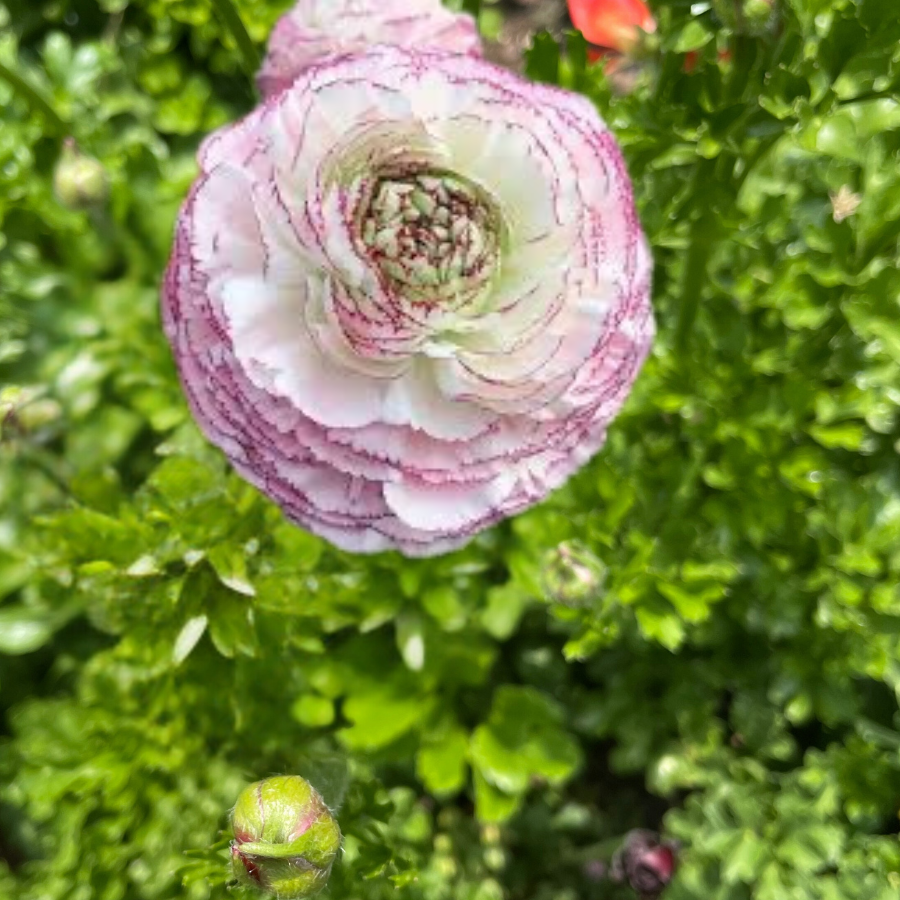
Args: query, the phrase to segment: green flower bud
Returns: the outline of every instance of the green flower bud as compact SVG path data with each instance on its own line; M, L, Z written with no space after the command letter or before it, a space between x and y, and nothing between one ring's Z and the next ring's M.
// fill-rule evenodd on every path
M17 422L24 431L33 432L45 427L57 421L62 415L62 407L58 402L50 398L43 398L35 401L23 407L17 414Z
M0 390L0 438L4 427L10 432L21 435L34 432L54 423L61 417L63 411L61 405L55 400L41 396L42 392L40 388L12 386Z
M277 776L252 784L241 793L232 812L234 839L231 847L233 871L239 882L245 885L258 887L277 896L281 900L300 900L318 893L328 881L333 863L340 849L341 835L338 824L318 792L300 776Z
M546 597L553 602L572 607L585 606L601 595L606 576L606 568L594 554L578 541L565 541L550 551L545 558L542 573L542 584Z
M101 205L106 199L108 192L108 180L106 170L99 161L80 152L75 142L70 138L65 143L54 174L54 189L59 202L72 210L81 210Z

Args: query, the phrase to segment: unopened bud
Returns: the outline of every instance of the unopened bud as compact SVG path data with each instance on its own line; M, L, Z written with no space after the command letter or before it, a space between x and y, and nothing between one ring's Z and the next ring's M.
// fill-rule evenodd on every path
M35 401L23 407L17 414L18 423L23 430L29 432L37 431L58 420L62 414L62 407L57 401L50 398L43 398Z
M41 389L16 386L12 386L0 390L0 436L4 427L11 432L21 435L38 431L58 420L62 414L62 407L56 400L41 396Z
M601 595L606 576L606 567L593 553L577 541L565 541L550 551L545 558L542 573L542 584L547 598L553 602L572 607L578 607L586 605Z
M298 776L276 776L251 785L241 793L232 813L234 840L231 847L233 868L236 879L244 885L255 886L275 895L282 900L301 900L319 892L328 881L333 863L340 849L341 835L338 824L319 793L304 779Z
M105 168L98 160L81 153L73 139L69 138L65 143L54 174L54 189L59 202L72 210L82 210L101 205L106 199L108 192L108 180Z
M638 829L628 833L622 845L613 857L610 868L610 876L614 881L626 883L643 898L656 898L671 881L677 867L677 855L678 845L674 842L661 841L659 835L651 831Z

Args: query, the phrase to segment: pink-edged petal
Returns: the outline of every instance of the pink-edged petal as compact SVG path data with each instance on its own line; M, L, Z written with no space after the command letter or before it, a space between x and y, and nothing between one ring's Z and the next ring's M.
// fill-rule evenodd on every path
M453 13L442 5L441 0L299 0L293 8L279 20L270 38L268 52L256 80L263 96L271 96L289 87L298 76L331 57L361 52L376 44L394 45L419 49L432 49L481 56L482 47L474 19L470 15Z
M487 482L464 484L453 483L431 484L407 479L383 485L385 500L391 509L403 523L416 529L428 532L452 532L469 527L502 508L515 483L513 472L503 472L496 479Z
M543 499L599 450L649 351L654 329L649 299L652 262L639 224L622 153L587 100L526 82L483 62L456 53L383 46L314 62L244 120L210 137L200 150L201 174L182 210L163 290L163 322L192 412L208 438L225 451L237 471L281 506L288 518L346 549L366 553L395 549L414 557L446 552L463 545L472 535ZM453 207L464 228L451 231L471 266L458 283L440 281L462 271L448 249L448 224L420 197L399 231L396 201L379 193L384 178L403 189L435 192L434 177L450 191L463 190L464 202ZM317 0L303 0L306 12L330 14ZM376 196L383 209L368 209Z

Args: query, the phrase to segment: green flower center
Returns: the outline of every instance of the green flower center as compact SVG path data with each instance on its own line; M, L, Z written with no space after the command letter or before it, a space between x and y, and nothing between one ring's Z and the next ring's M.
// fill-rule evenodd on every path
M380 178L362 215L361 235L366 251L393 289L410 300L430 305L450 301L469 302L483 293L490 285L498 269L501 240L500 218L494 204L478 187L455 175L441 173L422 172Z

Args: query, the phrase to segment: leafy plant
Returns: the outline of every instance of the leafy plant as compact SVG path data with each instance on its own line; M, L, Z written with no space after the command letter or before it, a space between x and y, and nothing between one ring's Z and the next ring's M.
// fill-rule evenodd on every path
M331 880L332 896L455 898L629 897L598 869L630 827L661 828L684 844L670 898L886 900L899 890L900 474L900 269L900 25L893 0L784 0L762 35L739 33L712 9L681 0L652 3L661 46L630 94L615 94L581 41L538 36L528 57L531 75L587 94L623 142L656 262L655 306L661 329L653 355L600 457L542 506L440 560L351 557L284 523L276 509L232 474L191 424L159 326L156 298L176 210L195 172L194 149L208 131L248 110L254 100L231 34L205 0L6 2L0 6L0 645L0 893L25 900L226 897L228 812L244 785L279 772L308 777L337 811L346 845ZM575 542L606 566L605 595L592 603L568 607L545 596L545 567L563 542ZM53 193L54 173L67 136L106 170L109 199L88 209L66 209ZM235 3L258 50L285 4Z

